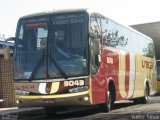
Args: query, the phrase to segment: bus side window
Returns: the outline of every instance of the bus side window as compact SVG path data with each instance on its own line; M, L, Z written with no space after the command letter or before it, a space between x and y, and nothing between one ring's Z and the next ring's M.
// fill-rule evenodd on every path
M101 41L101 25L100 21L101 23L100 19L100 15L98 14L92 14L91 17L90 21L91 20L90 22L91 24L90 28L91 32L95 34L97 39L97 40ZM91 54L91 59L92 67L91 71L92 69L92 74L95 74L96 73L98 69L99 63L98 55L95 55ZM92 46L92 43L91 44Z

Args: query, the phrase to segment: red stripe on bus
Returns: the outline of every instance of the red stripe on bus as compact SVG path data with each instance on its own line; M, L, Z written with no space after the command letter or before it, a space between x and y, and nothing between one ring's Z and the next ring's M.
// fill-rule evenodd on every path
M129 54L130 53L126 54L125 59L126 62L125 67L125 71L126 69L125 74L125 90L128 96L129 87L129 83L130 71L130 58Z

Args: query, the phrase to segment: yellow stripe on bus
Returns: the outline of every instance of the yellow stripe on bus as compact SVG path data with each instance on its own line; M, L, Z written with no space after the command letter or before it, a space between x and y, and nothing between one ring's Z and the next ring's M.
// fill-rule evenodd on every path
M43 99L56 98L60 98L71 97L76 96L85 95L89 94L89 90L87 91L77 93L73 93L60 95L37 95L35 96L31 95L33 96L28 96L16 95L16 98L19 99Z
M124 51L120 51L119 60L119 78L118 76L119 80L119 90L120 94L124 99L127 95L127 94L125 90L125 67L126 63L125 58L126 53Z
M57 92L59 88L60 82L53 82L52 85L51 89L50 94L55 93Z

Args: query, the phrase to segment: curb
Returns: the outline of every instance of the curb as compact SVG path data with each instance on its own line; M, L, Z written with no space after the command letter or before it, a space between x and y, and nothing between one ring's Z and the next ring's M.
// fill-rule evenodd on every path
M43 108L20 108L17 107L13 108L6 108L8 109L4 108L0 109L0 120L28 120L29 116L30 117L40 116L45 114L45 112Z

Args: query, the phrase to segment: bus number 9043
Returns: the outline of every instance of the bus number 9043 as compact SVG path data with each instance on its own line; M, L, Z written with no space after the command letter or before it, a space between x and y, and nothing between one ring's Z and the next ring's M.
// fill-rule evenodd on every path
M68 86L83 86L84 84L84 80L72 80L68 81L64 81L64 85L65 87Z

